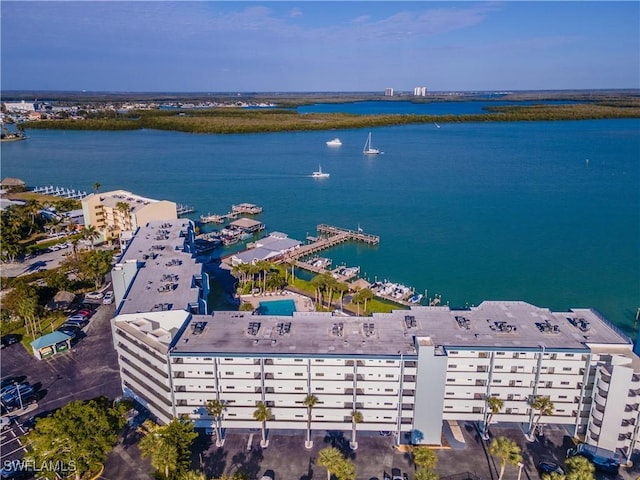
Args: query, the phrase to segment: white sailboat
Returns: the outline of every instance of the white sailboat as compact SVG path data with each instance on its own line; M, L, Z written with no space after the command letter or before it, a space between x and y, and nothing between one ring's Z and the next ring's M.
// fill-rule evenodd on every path
M363 148L363 154L380 154L381 152L377 149L372 147L371 138L371 132L369 132L366 143L365 144Z
M318 171L314 171L311 176L314 178L327 178L331 175L330 174L322 171L321 165L319 165L319 167Z

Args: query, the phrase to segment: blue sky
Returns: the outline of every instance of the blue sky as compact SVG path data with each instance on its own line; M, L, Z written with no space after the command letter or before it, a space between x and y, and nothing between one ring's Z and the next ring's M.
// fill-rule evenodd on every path
M299 91L380 91L389 86L403 92L422 85L433 91L640 88L640 2L546 2L422 2L370 1L164 2L150 1L122 2L1 1L1 89L123 91L274 92Z

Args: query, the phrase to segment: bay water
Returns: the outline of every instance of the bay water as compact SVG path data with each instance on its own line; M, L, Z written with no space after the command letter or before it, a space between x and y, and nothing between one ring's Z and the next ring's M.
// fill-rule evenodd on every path
M463 123L393 126L372 129L373 145L385 154L364 156L361 152L369 130L362 129L234 135L193 134L159 131L98 132L27 130L29 140L2 144L2 177L20 177L30 186L52 185L90 191L97 181L103 191L123 189L145 196L192 205L198 210L194 215L229 212L231 205L247 201L265 207L259 219L266 223L267 231L281 231L303 242L321 222L381 236L379 247L345 244L323 253L336 264L359 265L366 278L403 283L431 296L438 294L453 307L474 306L484 300L521 300L556 310L591 306L635 338L634 322L640 299L640 119L551 122ZM331 177L319 180L309 177L320 165ZM342 140L342 147L329 147L324 143L335 136Z

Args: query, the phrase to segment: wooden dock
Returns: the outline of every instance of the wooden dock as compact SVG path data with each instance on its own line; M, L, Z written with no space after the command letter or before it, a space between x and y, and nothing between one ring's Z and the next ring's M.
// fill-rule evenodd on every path
M379 244L379 236L364 233L361 229L357 231L350 230L324 224L317 225L318 238L311 243L304 245L285 255L283 261L295 261L327 249L347 241L360 241L368 244L375 245Z
M256 215L262 212L262 207L252 204L246 203L242 203L237 205L232 205L232 210L225 214L213 214L201 215L199 219L200 223L204 224L209 223L214 223L221 224L228 220L238 218L239 214L243 214Z

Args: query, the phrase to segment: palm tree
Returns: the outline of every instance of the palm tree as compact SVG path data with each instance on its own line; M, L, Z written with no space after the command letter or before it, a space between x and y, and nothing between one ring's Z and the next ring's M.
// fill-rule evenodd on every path
M424 447L414 447L411 452L412 454L414 465L421 468L430 469L434 468L437 463L438 459L436 453L432 450L428 448Z
M180 478L180 480L207 480L207 477L205 473L198 471L193 471L192 470L185 472Z
M361 290L361 298L363 299L364 303L364 313L366 316L367 305L367 301L373 299L374 295L372 291L369 288Z
M533 435L537 428L541 420L542 416L550 416L554 414L555 407L549 396L535 396L531 402L531 408L537 411L537 417L532 428L530 428L530 435Z
M314 395L307 395L302 403L307 407L307 433L305 445L306 448L312 448L313 444L310 437L311 423L311 415L313 407L318 403L318 398Z
M327 470L327 480L331 480L331 474L336 472L344 461L344 459L342 455L338 449L334 447L328 447L319 451L317 459L317 464Z
M38 215L40 210L41 210L42 206L39 201L33 199L29 199L23 207L24 211L29 217L29 230L26 236L30 236L33 232L33 231L36 226L36 215Z
M322 275L316 275L311 279L310 283L314 288L316 305L322 306L322 290L324 286L324 279Z
M493 396L489 396L486 400L487 405L490 410L490 414L484 426L484 434L487 435L489 426L492 420L493 416L501 411L504 406L504 401L498 397Z
M414 476L414 480L439 480L439 475L435 472L432 470L424 468L420 468L415 472Z
M341 311L343 308L343 304L344 294L348 292L349 291L349 287L347 283L342 282L338 282L336 289L340 296L340 307Z
M262 432L261 445L262 448L266 448L268 445L266 437L266 423L271 417L271 410L264 402L260 401L256 403L256 409L253 414L254 419L261 422L261 428Z
M566 474L566 480L595 480L595 465L585 457L579 456L575 456L565 460Z
M120 214L122 218L123 229L130 229L130 217L129 213L131 208L129 204L123 201L116 202L116 209Z
M358 445L356 436L357 424L362 423L363 421L363 416L361 412L355 410L351 412L352 424L352 440L350 443L351 449L356 450Z
M214 416L214 426L216 437L216 446L221 446L224 442L221 435L221 420L222 414L226 407L225 408L224 402L216 399L217 400L210 400L207 402L205 407L209 415Z
M97 230L92 224L87 226L83 227L80 233L82 238L90 241L92 250L94 247L94 241L100 237L100 233Z
M94 190L96 194L98 193L101 186L102 185L98 182L95 182L93 185Z
M167 440L163 433L165 429L161 426L156 424L150 420L146 420L139 429L144 435L139 444L140 451L143 458L150 457L152 466L157 470L164 473L164 477L168 479L170 470L176 470L178 462L177 451Z
M500 458L501 460L501 467L498 480L502 480L507 462L508 462L515 466L522 461L521 449L516 442L503 436L494 439L489 446L489 453Z

